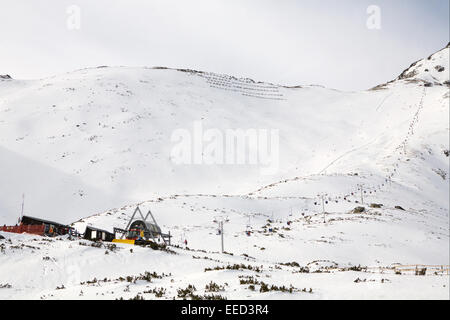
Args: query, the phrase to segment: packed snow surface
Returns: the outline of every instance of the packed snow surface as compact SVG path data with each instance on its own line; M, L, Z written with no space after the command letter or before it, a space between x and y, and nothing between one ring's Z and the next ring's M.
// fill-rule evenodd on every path
M342 92L315 86L288 87L211 73L161 68L98 67L38 80L0 78L0 224L15 224L20 215L23 193L25 197L24 214L72 224L82 233L87 224L112 231L113 227L125 227L137 204L145 214L150 209L163 230L173 235L170 252L125 245L92 245L90 241L0 233L5 239L0 239L0 298L160 298L164 299L183 298L183 290L192 283L198 296L214 294L230 299L420 298L449 299L449 278L445 270L449 256L449 52L446 48L414 64L395 80L364 92ZM204 132L210 129L222 132L232 129L278 130L279 146L271 163L246 164L178 164L173 161L173 134L179 129L194 133L199 124ZM428 266L427 276L415 276L412 270L398 272L395 264ZM225 254L220 253L220 239L215 221L227 220L224 226ZM264 291L264 284L294 289ZM216 291L206 288L212 280L220 287Z

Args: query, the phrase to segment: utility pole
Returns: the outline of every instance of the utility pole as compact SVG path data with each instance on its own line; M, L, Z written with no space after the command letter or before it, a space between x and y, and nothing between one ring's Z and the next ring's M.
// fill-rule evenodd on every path
M22 200L21 213L20 220L22 219L24 211L24 209L25 195L23 192L22 196Z

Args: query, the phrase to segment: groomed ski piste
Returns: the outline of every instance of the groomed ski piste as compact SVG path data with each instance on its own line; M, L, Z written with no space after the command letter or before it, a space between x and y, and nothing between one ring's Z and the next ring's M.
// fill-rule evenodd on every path
M449 46L413 64L395 80L363 92L343 92L312 85L289 87L205 72L159 68L98 67L38 80L0 78L0 224L14 225L19 217L23 193L26 214L73 225L81 234L88 225L112 231L114 227L124 228L137 206L144 212L151 210L163 230L172 232L172 245L162 250L124 244L0 232L0 295L2 299L449 299ZM175 164L171 159L172 133L178 129L191 130L199 121L205 129L279 129L279 169L273 174L260 174L264 166L236 165ZM215 221L224 221L224 254Z

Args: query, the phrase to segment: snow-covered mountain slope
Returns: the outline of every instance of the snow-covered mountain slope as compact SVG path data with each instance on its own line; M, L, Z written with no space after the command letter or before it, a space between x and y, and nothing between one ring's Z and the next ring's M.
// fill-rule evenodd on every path
M420 84L399 80L389 84L388 88L361 92L341 92L313 86L290 88L208 73L160 68L100 68L82 70L41 80L26 81L5 79L0 81L0 168L2 176L0 202L2 207L1 220L10 223L18 218L22 196L25 192L25 210L27 214L71 222L89 214L135 202L173 194L246 194L278 181L314 175L358 173L362 175L374 175L380 181L392 172L395 165L399 165L404 172L398 181L423 193L442 207L448 207L448 157L444 154L448 148L448 86L424 87ZM186 129L193 132L195 123L201 123L204 130L251 129L279 129L279 165L275 174L263 175L261 165L177 165L170 159L174 143L171 138L176 129ZM448 77L448 47L426 60L444 66L443 78ZM327 189L305 190L295 185L290 193L302 190L301 196L310 196ZM338 191L343 194L356 186L350 182L349 186Z
M446 48L430 56L426 59L421 60L414 63L400 75L397 79L402 80L415 81L420 80L426 83L437 85L450 85L449 76L450 72L448 66L450 42Z
M216 252L172 248L171 253L124 245L113 246L81 240L51 239L25 235L0 233L8 239L0 242L0 299L175 299L315 299L449 299L448 276L438 269L428 268L429 276L415 276L413 271L400 267L376 265L369 267L347 264L337 264L332 261L312 261L307 265L299 265L290 261L274 263L240 255L220 254ZM188 286L193 286L192 295L185 295Z
M392 264L449 265L449 50L449 46L427 58L417 62L395 80L363 92L341 92L315 86L288 87L204 72L158 68L99 67L39 80L26 81L0 78L0 223L15 223L20 213L22 196L25 192L25 214L71 223L82 233L87 224L110 230L124 226L138 203L144 212L151 209L162 228L173 235L173 244L181 246L186 238L192 251L177 247L175 255L137 247L132 253L125 244L105 258L103 250L63 239L48 242L39 237L1 233L4 237L0 259L0 284L12 284L11 291L0 291L0 297L103 297L108 298L133 297L151 289L140 280L130 289L119 277L151 271L173 273L157 283L168 290L163 298L177 297L176 289L192 284L203 288L211 279L231 285L222 293L229 298L333 298L337 297L400 298L448 298L448 277L440 273L422 278L393 274ZM266 174L267 164L176 164L171 157L175 142L170 138L180 128L195 135L199 124L205 130L250 129L278 130L279 147L272 164L275 170ZM262 294L241 286L239 276L259 276L274 284L313 289L313 295L302 292L287 296L278 292ZM225 250L233 255L219 254L220 240L213 219L228 219L225 225ZM264 271L220 269L236 262L263 267ZM332 267L333 273L305 274L300 266L327 271ZM38 270L47 281L30 279L31 270ZM94 279L117 279L94 285L80 283ZM359 265L375 269L374 273L351 268ZM368 278L363 287L355 278ZM294 260L300 267L282 265ZM363 212L352 211L358 206L364 206ZM67 290L54 290L63 283ZM149 260L157 262L148 270ZM208 137L199 138L207 146Z

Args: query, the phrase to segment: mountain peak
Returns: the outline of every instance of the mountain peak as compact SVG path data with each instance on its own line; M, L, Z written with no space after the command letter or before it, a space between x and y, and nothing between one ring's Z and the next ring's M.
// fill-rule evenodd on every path
M415 62L408 68L402 72L396 80L404 80L410 82L424 82L427 86L438 85L445 85L450 86L449 75L449 58L450 42L446 47L429 56L429 57Z

